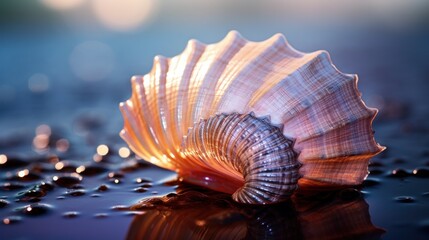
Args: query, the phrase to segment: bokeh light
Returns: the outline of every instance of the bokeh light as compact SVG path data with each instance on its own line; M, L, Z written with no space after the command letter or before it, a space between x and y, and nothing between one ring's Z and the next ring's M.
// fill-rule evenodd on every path
M1 154L0 157L0 164L5 164L7 161L7 156L3 154Z
M90 81L94 81L103 79L107 77L114 67L115 59L113 50L107 45L103 43L96 41L88 41L80 44L75 47L72 52L70 56L70 66L73 73L78 77L83 80Z
M36 73L31 76L28 81L28 87L31 92L39 93L47 91L49 88L49 77L44 74L40 73Z
M130 156L131 152L129 148L127 147L121 147L118 151L119 156L122 158L128 158Z
M59 10L62 11L72 9L77 7L81 5L85 0L39 0L47 7L55 10Z
M107 145L103 144L102 144L98 146L96 152L97 150L97 154L101 156L104 156L108 154L109 153L109 149Z
M137 28L144 23L150 18L153 13L155 5L154 0L92 0L92 7L95 15L100 22L105 26L110 29L122 31L125 31Z

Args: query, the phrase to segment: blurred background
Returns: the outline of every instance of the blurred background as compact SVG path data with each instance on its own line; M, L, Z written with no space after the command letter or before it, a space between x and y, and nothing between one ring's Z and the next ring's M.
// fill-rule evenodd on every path
M253 41L265 40L276 33L282 33L294 48L307 53L325 48L330 54L333 62L342 72L359 74L359 88L367 105L381 110L374 123L377 141L389 149L380 156L390 172L395 163L406 169L429 164L429 125L427 120L429 116L429 1L425 0L263 0L216 0L210 1L184 0L0 0L0 154L26 154L31 157L40 153L46 154L47 141L40 146L38 136L55 133L66 139L67 157L89 160L99 143L125 148L125 143L119 139L118 133L122 127L122 119L117 103L130 98L130 76L144 74L151 70L154 55L171 57L181 53L191 37L207 44L218 42L231 30L237 30L246 38ZM363 190L374 223L388 230L388 238L406 238L410 222L424 220L423 228L428 232L427 205L419 204L428 199L427 182L421 181L419 185L405 181L382 180L386 183L369 194ZM392 198L399 195L422 196L425 200L417 199L418 203L405 208L398 207ZM117 227L112 230L125 232L129 224L118 218L122 228ZM121 194L119 199L128 199Z
M151 67L153 57L158 54L170 57L180 53L189 39L194 38L206 43L212 43L221 40L227 32L234 29L250 40L257 41L263 40L278 32L283 33L291 44L299 50L308 52L323 49L328 49L334 62L341 71L360 74L360 89L369 105L381 107L391 98L397 98L390 90L400 90L404 97L415 101L421 93L428 91L428 57L429 2L424 0L342 0L320 1L316 0L298 1L270 0L266 1L248 0L231 1L227 0L208 1L182 0L1 0L0 6L0 125L4 134L13 129L45 123L69 126L75 117L88 112L101 117L109 117L109 122L115 122L110 130L117 132L121 126L120 114L117 108L118 102L127 98L130 94L129 80L132 75L147 73Z

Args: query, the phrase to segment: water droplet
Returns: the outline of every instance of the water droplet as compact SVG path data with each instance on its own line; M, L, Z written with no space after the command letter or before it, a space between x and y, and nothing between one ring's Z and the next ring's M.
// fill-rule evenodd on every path
M11 176L7 178L7 180L24 182L28 182L38 180L43 178L38 174L33 172L32 171L31 173L29 169L24 169L17 172L16 173L16 174Z
M116 206L112 206L111 209L117 211L130 210L130 207L125 205L114 205Z
M137 187L139 188L135 188L134 191L134 192L143 193L148 191L148 189L143 187Z
M143 183L145 184L141 184L140 187L147 188L151 188L153 185L150 183Z
M414 176L421 178L429 178L429 168L419 167L421 168L418 168L414 169L412 173L413 173Z
M0 157L0 169L13 169L21 167L23 167L29 164L30 163L26 161L16 157L10 156L4 155L6 154L1 154Z
M80 214L79 212L75 211L68 211L70 212L66 212L61 215L65 218L75 218L79 216Z
M98 213L94 215L95 218L99 218L100 219L108 217L108 214L106 213Z
M59 196L55 199L60 200L62 200L66 198L63 196Z
M25 191L21 192L17 194L17 198L19 201L30 202L38 202L40 201L42 197L46 196L48 192L54 189L54 187L51 183L47 182L40 182L42 183L36 185Z
M135 179L136 184L137 183L150 183L153 182L149 179L145 178L139 178L141 177Z
M3 219L3 224L7 225L14 224L21 222L22 218L18 216L10 216Z
M86 194L85 190L80 189L74 190L75 189L71 190L70 190L66 192L66 195L75 197L82 196Z
M82 178L81 176L75 173L72 173L72 174L57 176L55 176L51 179L53 179L54 183L61 187L72 187L72 186L81 182Z
M107 169L101 166L95 165L91 165L83 166L83 165L76 168L76 172L84 176L94 176L103 173L107 171Z
M404 178L410 176L411 174L407 171L403 169L395 169L394 171L393 169L389 175L389 177L398 178Z
M0 208L5 208L8 204L9 206L9 202L3 199L0 199Z
M2 190L7 191L19 190L25 188L25 186L21 184L17 183L4 183L1 187Z
M111 172L109 173L108 174L108 178L110 179L114 179L123 178L124 176L125 175L119 172Z
M46 204L39 203L35 203L35 204L28 205L17 209L17 210L25 215L30 216L37 216L46 214L50 211L51 207L50 205Z
M415 202L415 198L414 198L410 196L399 196L394 198L395 200L396 201L402 203L411 203Z
M67 161L61 161L59 162L58 162L54 165L56 170L60 172L67 173L72 173L76 171L77 166L74 164Z
M110 179L109 181L115 184L119 184L122 183L120 179Z
M103 184L101 185L97 188L97 191L102 192L109 190L109 187L107 185Z

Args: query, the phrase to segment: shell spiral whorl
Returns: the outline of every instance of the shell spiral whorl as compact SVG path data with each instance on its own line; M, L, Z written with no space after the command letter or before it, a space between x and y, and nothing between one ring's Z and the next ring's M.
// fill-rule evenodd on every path
M182 151L187 158L199 163L205 164L215 171L227 174L236 175L244 179L244 185L237 189L232 196L234 200L242 203L255 204L275 203L286 200L297 187L299 176L299 164L297 160L297 155L293 149L293 141L285 137L279 128L271 125L268 119L259 119L252 114L234 114L220 114L197 123L189 131L183 142Z
M257 204L274 203L285 200L297 187L315 187L355 185L361 184L368 174L368 160L385 149L375 142L372 122L377 113L377 109L369 108L363 102L357 87L358 76L342 73L335 67L326 51L303 53L292 48L280 33L262 42L248 41L232 30L224 39L216 43L207 45L191 39L182 54L169 58L159 56L155 57L152 70L148 74L132 77L132 97L119 105L124 118L124 127L120 134L137 156L158 166L177 172L181 180L230 194L237 202Z

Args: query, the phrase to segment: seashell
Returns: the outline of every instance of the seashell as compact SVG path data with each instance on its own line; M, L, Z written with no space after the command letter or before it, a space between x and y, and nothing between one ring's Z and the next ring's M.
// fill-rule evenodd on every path
M138 156L160 167L176 171L180 180L230 194L235 201L251 204L268 204L287 200L298 186L339 186L360 184L367 176L369 159L385 149L375 142L371 125L378 110L366 107L357 88L357 76L340 73L332 63L327 52L302 53L292 48L280 33L262 42L247 41L233 30L220 42L208 46L192 39L181 54L172 58L155 57L153 68L147 75L132 77L132 97L119 105L125 121L120 135Z

